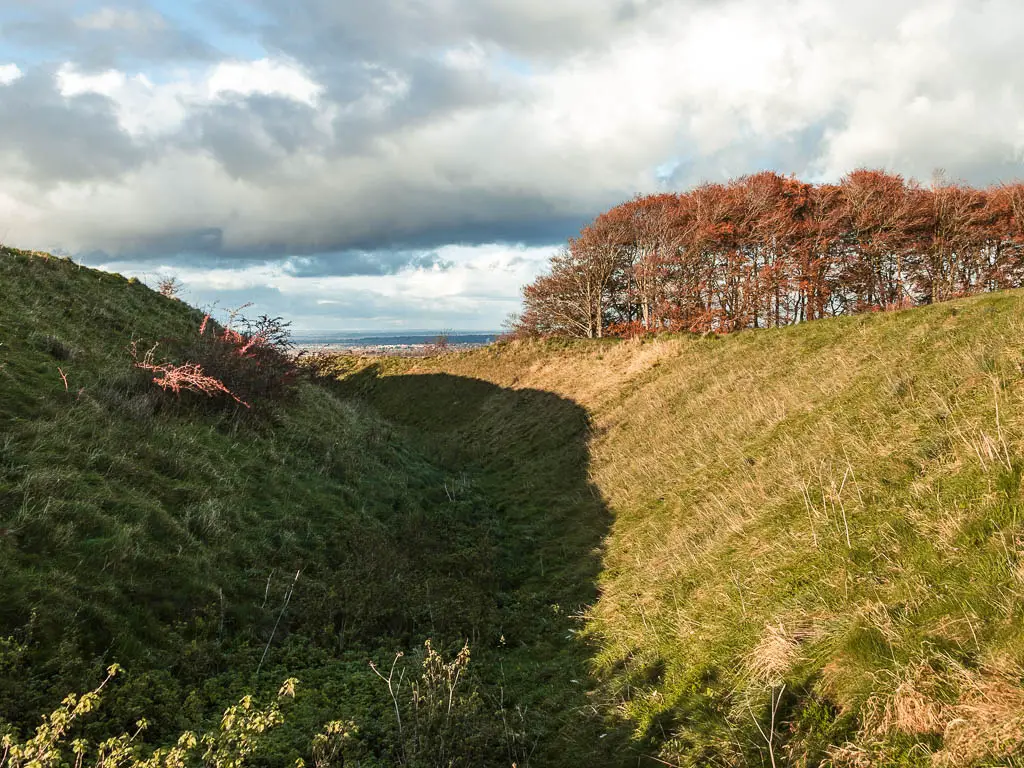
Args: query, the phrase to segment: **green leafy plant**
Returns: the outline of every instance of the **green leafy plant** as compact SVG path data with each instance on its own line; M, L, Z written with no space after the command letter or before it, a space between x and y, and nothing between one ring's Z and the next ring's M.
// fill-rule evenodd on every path
M134 731L91 744L84 739L70 737L83 718L100 708L103 690L121 671L117 664L107 669L107 676L95 689L81 695L71 694L62 701L61 706L45 717L32 736L22 742L9 733L0 740L0 768L55 768L72 765L76 768L181 768L200 764L208 768L241 768L261 748L266 734L284 722L281 706L283 699L295 697L296 679L285 680L272 704L259 708L250 694L224 712L217 729L201 734L190 731L183 732L173 746L147 751L140 741L149 724L145 719L139 720ZM325 755L351 731L351 727L332 722L313 744L314 755ZM317 762L318 768L331 763Z
M412 768L452 768L475 765L476 752L496 725L484 710L476 689L467 683L467 671L470 661L470 647L466 642L450 661L445 659L429 639L425 642L419 675L410 679L406 679L405 670L398 665L404 654L397 653L387 676L371 663L374 672L387 686L396 717L397 759L400 765Z

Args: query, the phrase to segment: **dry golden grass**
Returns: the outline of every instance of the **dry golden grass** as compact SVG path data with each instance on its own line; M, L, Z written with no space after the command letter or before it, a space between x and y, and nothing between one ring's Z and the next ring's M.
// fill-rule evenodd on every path
M876 694L869 698L864 708L863 731L878 736L894 731L909 735L918 735L942 733L947 720L947 709L942 700L942 687L949 682L930 663L921 661L902 668L896 676L894 689L885 694Z
M982 699L948 699L949 679L933 684L928 650L938 643L966 670L1022 635L1006 626L1024 610L1021 593L1024 570L1019 459L1024 440L1024 295L1013 292L922 309L716 338L558 344L530 341L419 363L421 370L443 370L512 386L549 390L584 405L592 417L591 476L616 517L605 551L600 600L588 611L589 631L600 646L595 669L611 678L628 673L633 658L662 658L665 671L644 695L625 702L623 710L643 728L660 714L690 713L704 695L725 702L786 681L825 700L864 743L834 739L832 760L875 760L878 765L910 765L933 738L953 744L1009 744L1016 721L1001 715L1006 733L981 729ZM686 733L690 722L660 757L675 764L689 764ZM979 736L972 741L953 728L952 706ZM752 727L709 717L699 730ZM980 760L967 746L948 746L957 759ZM882 734L902 734L903 742L871 747ZM1013 702L1009 689L997 688L1002 701Z
M1024 743L1024 689L1020 684L1022 669L1014 666L986 667L979 670L967 670L951 659L944 659L948 667L941 670L929 661L920 661L900 670L895 688L886 694L873 695L866 703L862 727L857 740L831 749L831 764L853 768L891 764L891 754L887 754L885 738L890 734L898 733L908 736L941 736L941 747L933 753L927 750L930 764L938 768L958 768L982 763L992 765L1018 754Z
M805 644L821 636L823 628L814 624L808 617L800 616L792 619L787 623L781 620L767 624L761 638L747 654L745 661L747 670L753 681L760 685L770 688L782 685L798 663L808 660L803 654L803 648Z
M937 766L949 767L969 765L986 758L999 760L1017 754L1024 743L1024 689L1020 684L1024 671L1019 667L1002 667L998 669L984 669L978 672L964 674L961 684L962 693L959 701L947 710L943 732L943 748L935 754L933 762Z

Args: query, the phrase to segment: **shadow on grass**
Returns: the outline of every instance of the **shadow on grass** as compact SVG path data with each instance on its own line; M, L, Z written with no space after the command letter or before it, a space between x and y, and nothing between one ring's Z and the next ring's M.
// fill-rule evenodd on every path
M365 402L419 446L443 472L445 501L450 505L469 504L475 518L476 540L463 545L489 548L490 567L459 574L463 594L487 603L487 607L464 604L460 629L472 635L485 683L511 692L537 719L537 765L601 765L636 764L623 731L612 729L589 679L588 660L591 649L581 635L583 610L596 600L603 544L612 516L588 477L590 427L588 413L576 403L548 392L529 389L506 389L481 380L442 374L384 375L375 364L331 384L340 395ZM472 626L477 616L488 616L488 621Z
M226 435L202 414L176 413L135 420L97 396L32 427L14 445L22 459L0 466L0 495L26 519L0 541L0 583L7 596L0 611L0 724L29 729L68 692L90 689L103 666L117 660L128 670L87 727L95 742L119 734L142 716L151 722L147 744L172 744L181 731L209 728L242 694L274 692L285 677L300 679L300 692L253 767L294 764L327 719L352 719L360 727L350 763L391 764L401 739L388 692L367 664L389 665L400 651L407 686L420 671L426 638L449 659L469 640L472 684L479 692L465 765L634 765L622 733L610 727L588 676L590 653L579 617L594 599L610 514L588 478L590 428L585 410L569 400L541 391L504 389L482 381L445 375L386 375L372 368L320 381L340 399L306 386L274 423ZM506 715L525 743L530 761L506 756Z

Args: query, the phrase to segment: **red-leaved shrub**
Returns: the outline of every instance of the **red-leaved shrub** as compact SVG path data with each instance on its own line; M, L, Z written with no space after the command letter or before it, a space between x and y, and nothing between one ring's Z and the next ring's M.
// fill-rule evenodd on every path
M290 340L289 325L280 318L261 317L254 321L240 319L235 327L237 313L233 313L227 326L220 326L206 314L195 337L184 341L172 340L167 344L181 362L167 360L156 361L156 344L140 358L135 343L130 348L135 367L153 374L152 382L164 390L179 395L183 391L192 392L223 401L232 401L247 408L285 398L294 390L298 372Z
M221 381L215 377L206 374L200 364L192 363L176 364L168 362L156 363L154 359L156 345L148 350L140 361L138 357L136 344L132 343L131 350L137 368L154 374L152 381L161 388L179 395L183 391L194 392L212 397L225 394L248 409L252 406L235 394Z

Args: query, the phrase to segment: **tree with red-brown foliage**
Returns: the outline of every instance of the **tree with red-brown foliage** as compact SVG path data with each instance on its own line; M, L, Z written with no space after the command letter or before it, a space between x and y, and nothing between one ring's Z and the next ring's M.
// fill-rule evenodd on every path
M525 310L519 321L520 328L530 333L564 335L599 338L603 335L615 297L622 295L622 285L626 262L626 230L621 213L617 210L601 216L569 243L568 247L552 258L550 272L524 290Z
M814 185L766 171L723 184L704 184L685 193L637 197L602 214L551 261L550 270L524 289L524 311L513 328L519 334L599 337L606 334L629 335L667 330L722 333L748 328L776 327L829 316L895 309L1024 285L1024 184L977 189L939 177L928 187L880 170L856 170L836 184Z
M668 265L674 250L673 211L675 196L664 194L647 197L639 197L620 207L623 228L628 235L622 238L622 246L624 250L627 285L627 307L637 309L638 316L629 318L631 322L636 322L643 330L652 330L660 327Z

